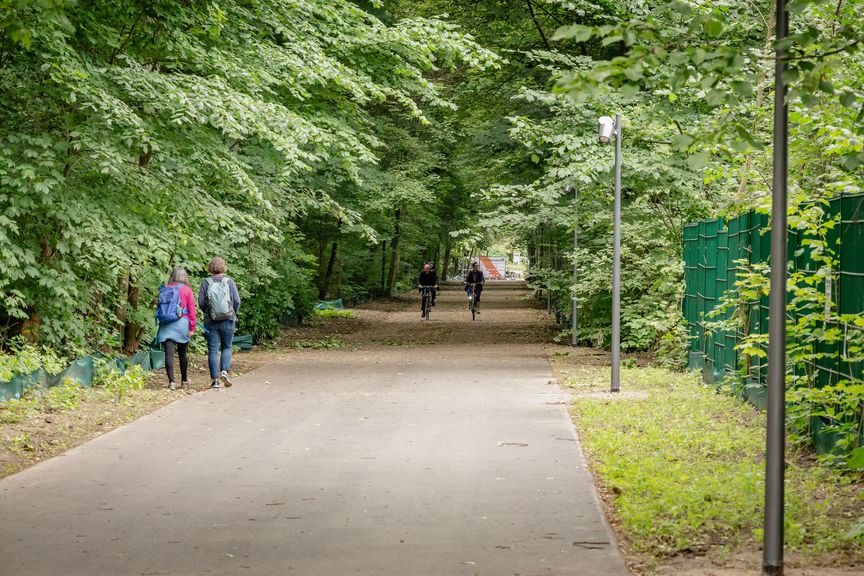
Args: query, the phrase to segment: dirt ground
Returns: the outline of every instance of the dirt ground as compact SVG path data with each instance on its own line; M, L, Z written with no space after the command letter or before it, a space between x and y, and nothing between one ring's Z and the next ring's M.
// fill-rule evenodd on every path
M294 328L286 328L279 342L257 347L252 352L235 354L232 368L235 375L247 373L285 355L307 354L315 342L329 341L333 345L350 348L357 355L381 347L412 348L434 344L474 346L480 351L486 343L546 344L549 358L566 356L569 363L592 366L608 365L608 352L584 348L574 349L551 342L557 330L552 318L535 301L528 298L521 285L503 285L482 302L480 316L473 322L466 307L433 308L430 321L421 320L418 295L411 293L398 298L382 299L354 309L352 318L319 318L310 324ZM84 391L75 410L53 413L36 413L17 423L0 423L0 477L7 476L125 424L176 400L183 394L210 393L206 356L190 357L190 375L193 385L189 391L167 391L164 371L149 373L145 390L134 393L118 404L104 391ZM761 574L759 551L739 551L712 558L697 556L658 560L640 556L627 549L626 538L610 517L610 523L618 534L628 566L634 574L654 574L661 576L746 576ZM797 558L789 556L785 574L795 576L847 576L864 574L864 569L836 567L800 568ZM448 300L465 298L458 285L445 286L442 297ZM646 355L631 356L641 366L651 361Z

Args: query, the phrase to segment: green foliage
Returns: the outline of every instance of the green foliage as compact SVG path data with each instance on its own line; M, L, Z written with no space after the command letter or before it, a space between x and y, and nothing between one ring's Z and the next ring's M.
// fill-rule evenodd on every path
M340 310L332 309L328 309L320 310L316 309L314 312L314 316L318 318L352 318L356 316L353 311L345 309Z
M293 255L276 261L272 267L265 270L258 270L258 286L251 289L253 296L246 300L241 310L240 321L242 330L251 332L261 338L277 338L286 315L291 314L302 317L309 316L317 299L311 279L312 274L308 266L308 259L297 250Z
M36 412L36 404L30 399L25 397L21 399L11 399L0 404L0 423L9 424L16 424L24 421L27 417Z
M198 2L106 2L98 0L19 2L0 2L0 233L0 317L7 332L63 348L84 344L133 348L148 335L155 292L175 265L186 266L197 281L211 255L224 255L246 303L241 311L241 328L273 336L282 313L308 310L311 289L304 224L314 217L373 246L377 232L364 217L392 211L407 192L398 188L370 209L369 200L404 171L387 165L382 125L403 122L408 133L452 108L430 76L452 70L493 66L496 57L440 18L405 18L384 22L348 1Z
M138 365L132 366L123 371L118 370L114 364L102 361L97 363L93 384L94 387L103 387L113 395L115 403L121 403L132 391L144 389L145 375L143 369Z
M81 389L77 382L66 378L60 385L49 388L47 391L35 388L30 388L25 391L21 399L12 399L0 404L0 423L15 424L23 421L28 417L40 413L53 413L77 409Z
M42 398L42 410L45 412L59 412L77 409L79 399L80 387L76 381L69 379L65 379L60 385L49 388Z
M717 394L713 389L699 384L694 374L677 374L659 368L622 370L623 387L634 395L611 400L584 393L576 399L572 409L585 447L605 487L613 494L612 504L629 539L638 550L661 556L672 556L685 551L703 553L715 546L750 545L759 538L763 517L764 479L764 417L730 397ZM837 470L808 464L793 454L787 467L786 512L787 547L813 557L835 550L861 551L861 543L847 539L845 533L853 528L854 488ZM607 389L609 370L591 368L569 376L566 383L578 393Z
M313 340L300 340L293 343L291 347L295 349L334 349L346 346L346 343L340 339L336 338L325 338L327 339Z
M59 374L66 366L67 362L54 351L46 347L28 345L19 340L11 343L8 352L0 354L0 381L9 381L15 376L21 374L29 374L41 368L49 374Z

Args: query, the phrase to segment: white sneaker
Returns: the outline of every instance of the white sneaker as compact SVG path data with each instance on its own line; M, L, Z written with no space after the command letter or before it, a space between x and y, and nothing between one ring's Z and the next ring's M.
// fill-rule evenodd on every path
M227 371L222 371L220 375L220 379L226 388L232 386L233 384L231 380L229 378Z

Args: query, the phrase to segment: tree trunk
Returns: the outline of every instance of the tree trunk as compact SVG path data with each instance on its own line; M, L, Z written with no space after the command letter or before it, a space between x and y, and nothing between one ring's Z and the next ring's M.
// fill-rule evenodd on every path
M745 156L744 164L741 170L738 192L738 200L744 199L749 184L752 162L752 153L748 152ZM765 50L766 54L770 54L773 43L775 23L775 0L771 0L768 12L768 18L765 36ZM757 109L761 109L764 106L768 67L762 67L756 89L756 100L755 104ZM758 134L759 123L759 120L754 128L754 134Z
M128 272L120 275L118 282L118 302L116 310L116 321L117 329L121 331L124 329L127 315L126 312L126 303L128 298L129 284L129 275Z
M123 352L128 355L132 354L138 349L143 331L143 327L134 320L127 319L124 324L123 337ZM137 311L139 306L140 291L140 287L137 282L130 281L127 293L127 300L133 311Z
M338 247L338 242L334 241L332 245L330 256L325 275L319 285L319 299L324 300L326 297L329 289L329 285L331 280L337 255Z
M443 281L447 281L449 274L449 266L451 254L451 239L448 233L445 243L444 258L440 270L443 270L444 277L439 280Z
M324 256L326 245L326 240L323 235L324 234L319 234L318 243L318 269L317 280L316 282L320 293L322 288L322 284L324 276L325 269L324 268Z
M38 344L39 340L39 333L41 325L41 317L35 307L28 307L28 317L22 324L20 334L29 344Z
M387 256L386 252L387 246L387 242L385 239L382 243L381 271L380 278L380 288L383 294L385 292L386 284L386 268Z
M404 205L399 207L396 212L394 237L391 246L391 257L390 266L386 291L386 296L392 296L395 286L397 278L400 256L399 251L399 247L402 231L402 225L406 217L407 209Z

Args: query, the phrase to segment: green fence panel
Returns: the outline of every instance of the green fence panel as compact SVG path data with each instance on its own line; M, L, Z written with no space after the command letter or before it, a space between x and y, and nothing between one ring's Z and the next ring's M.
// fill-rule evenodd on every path
M713 220L704 222L704 244L705 248L703 254L704 282L702 286L703 302L702 317L704 337L705 368L703 372L705 383L714 383L713 376L715 372L715 348L714 344L715 336L713 329L707 328L708 316L718 303L717 284L718 243L719 221Z
M164 368L166 358L164 349L151 349L149 352L149 356L150 370L160 370Z
M723 220L718 220L717 245L717 255L715 275L715 282L716 306L730 287L728 280L728 260L729 254L728 231ZM714 383L720 385L726 378L726 360L727 330L713 329L712 367L713 371L711 378ZM712 319L719 322L728 318L728 311Z
M62 374L62 379L71 379L77 381L81 386L88 387L92 386L94 375L94 361L93 357L87 356L73 361L67 369Z
M706 382L720 383L732 373L743 369L747 375L741 395L758 407L764 408L766 397L767 360L756 356L742 356L735 348L749 334L766 334L768 330L768 298L746 305L744 325L734 332L708 328L709 321L729 318L735 310L728 310L722 317L706 318L725 294L734 294L735 285L742 273L741 261L750 268L770 262L769 215L750 211L725 223L721 220L702 221L684 226L685 294L682 307L690 339L688 366L692 369L701 369ZM864 194L838 196L825 207L825 220L836 219L839 225L829 230L826 237L827 249L836 256L840 268L826 275L826 263L813 261L809 247L811 238L805 231L790 229L787 253L789 269L797 274L817 276L808 285L824 293L835 308L827 312L843 315L858 315L864 311ZM793 366L794 373L814 373L816 385L823 386L843 380L861 381L864 377L864 359L852 355L850 344L864 342L864 329L846 322L829 326L840 330L841 342L819 342L806 352L817 357L816 361ZM813 419L814 443L819 451L829 451L836 441L836 435L826 428L831 422ZM787 320L795 322L803 315L822 315L824 306L818 302L807 308L803 308L798 300L794 317ZM795 297L795 293L788 295L790 301Z
M747 236L747 225L743 217L738 217L728 221L727 240L729 249L726 274L727 278L727 285L730 290L734 288L739 278L738 268L740 259L747 258L746 244ZM736 347L741 336L737 330L726 333L726 349L725 368L728 373L735 373L738 369L738 362L739 356ZM730 310L727 318L736 312L734 310ZM745 232L742 234L742 227Z
M21 398L21 396L24 392L24 383L20 377L13 376L11 380L7 382L3 382L3 384L0 388L0 393L2 396L3 401Z
M242 335L236 335L233 339L233 346L237 347L242 351L250 351L253 346L254 334L244 334Z
M840 268L837 287L838 311L841 315L860 313L864 308L864 194L850 196L841 196L840 201L841 206L840 213L841 224L838 232L840 249ZM864 361L850 361L848 348L844 347L839 370L844 378L861 379L864 372ZM841 328L849 341L861 341L864 336L861 328L845 323Z
M685 263L684 267L685 285L685 292L682 306L690 341L688 352L688 369L698 369L702 366L698 359L700 354L699 347L699 326L697 292L698 269L697 265L699 237L698 224L691 224L684 227L683 239Z
M141 351L131 356L127 360L127 367L129 366L138 365L146 372L151 370L151 358L149 349L144 351Z

